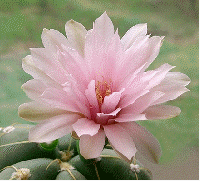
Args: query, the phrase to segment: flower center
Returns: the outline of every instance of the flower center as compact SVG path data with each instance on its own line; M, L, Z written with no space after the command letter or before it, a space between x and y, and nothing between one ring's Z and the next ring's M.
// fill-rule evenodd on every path
M96 97L98 101L99 106L101 106L103 104L104 98L105 96L109 96L112 92L111 87L111 80L108 84L108 82L104 81L103 82L97 81L97 83L95 87Z

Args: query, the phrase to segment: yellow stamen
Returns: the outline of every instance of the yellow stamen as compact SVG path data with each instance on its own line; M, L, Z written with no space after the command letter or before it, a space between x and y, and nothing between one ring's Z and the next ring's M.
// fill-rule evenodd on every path
M111 83L112 82L108 83L105 81L102 82L98 81L97 82L97 83L95 87L96 97L98 101L100 107L103 103L105 95L106 96L108 96L112 93L111 88Z

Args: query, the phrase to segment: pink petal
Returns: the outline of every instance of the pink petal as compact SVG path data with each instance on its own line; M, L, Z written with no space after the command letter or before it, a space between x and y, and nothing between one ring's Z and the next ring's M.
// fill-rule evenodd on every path
M32 78L38 79L43 82L46 86L48 86L56 88L61 88L63 87L51 78L44 72L35 66L34 62L31 55L27 55L22 61L22 67L24 71L32 76L34 77Z
M87 87L89 76L88 72L88 68L87 68L83 59L75 50L65 49L63 50L65 51L58 51L58 57L59 61L64 68L66 72L72 76L76 81L77 82L78 82L81 87L81 88L85 89Z
M128 50L126 50L126 56L124 56L124 58L120 66L121 68L122 69L118 71L124 79L127 75L134 73L133 72L135 71L140 67L144 65L146 65L142 68L141 72L145 72L144 71L154 60L157 56L159 52L161 45L161 44L163 37L153 37L149 38L149 36L140 36L142 37L138 37L136 40Z
M146 89L149 84L149 79L155 75L155 73L153 72L150 74L149 74L133 77L133 79L126 82L123 83L125 84L121 85L126 88L122 95L122 98L120 100L119 106L123 108L129 105L134 103L136 99L140 98L139 97L144 95L150 91L147 89Z
M108 121L110 117L116 116L121 110L121 108L118 108L112 112L108 114L102 113L97 113L96 120L97 123L102 124L107 124Z
M121 41L124 46L124 48L125 50L129 48L130 48L130 47L139 35L140 36L145 36L147 33L147 25L146 23L144 24L138 24L130 28L122 38Z
M186 92L190 90L184 87L189 84L190 80L187 75L177 72L168 72L165 77L161 82L161 83L151 89L151 91L161 91L165 93L165 95L161 97L161 98L154 102L156 103L153 104L158 104L166 102L170 100L176 99L177 97Z
M35 122L39 122L61 114L65 114L69 113L65 110L55 108L41 102L40 102L32 101L34 102L25 103L19 106L18 111L19 116L26 120L32 121Z
M151 120L160 119L167 119L178 116L180 113L181 112L180 108L174 106L164 105L154 105L156 106L152 106L146 109L143 113L146 115L147 119Z
M112 22L105 12L103 15L96 19L93 29L87 32L85 44L85 61L86 61L93 79L97 81L97 80L101 81L102 76L107 80L109 76L112 76L112 72L116 69L111 69L114 65L116 57L121 53L116 50L122 49L120 39L118 33L114 34L114 28Z
M58 59L59 58L57 52L57 50L55 54L51 49L43 48L31 48L31 53L33 60L33 61L37 68L38 68L41 70L46 74L52 79L56 81L57 83L62 84L63 84L68 81L68 73L63 67Z
M26 83L22 85L22 89L23 89L27 96L33 100L34 100L38 99L39 95L40 97L44 91L45 91L46 87L42 82L36 79L33 79L26 82Z
M106 114L108 114L114 111L120 100L122 92L123 92L123 90L119 92L114 92L110 95L109 96L105 96L104 101L101 107L101 111Z
M155 91L157 92L150 92L140 97L132 104L128 106L121 111L121 114L138 114L142 113L142 112L156 101L163 96L164 96L164 93L159 91Z
M131 160L132 157L135 156L136 150L135 145L131 137L127 132L126 130L121 127L119 123L118 124L106 125L103 126L104 128L105 133L110 143L114 148L130 160Z
M64 136L68 134L73 130L72 128L72 124L77 121L80 117L80 115L74 114L65 114L57 116L56 116L49 119L37 125L30 129L29 136L29 141L32 142L49 142Z
M142 85L144 86L139 88L141 89L138 89L138 92L132 94L128 94L124 95L122 99L120 101L119 106L122 108L124 108L134 103L135 101L136 100L140 97L148 93L149 91L150 90L145 90L145 87L148 85Z
M73 112L78 112L84 115L89 118L90 118L90 114L88 105L86 105L87 103L85 99L85 101L81 99L80 95L77 96L75 90L76 92L76 87L70 86L66 88L70 90L60 90L52 88L47 88L44 92L40 97L40 100L43 101L48 104L52 105L57 108L62 109ZM80 91L79 93L81 94Z
M96 35L100 37L100 41L105 42L103 41L108 41L114 34L114 28L113 24L111 20L106 13L105 11L100 17L96 19L94 24L93 31L95 31Z
M150 38L149 45L149 49L147 53L149 55L146 62L147 62L147 63L143 69L144 70L149 67L149 66L155 59L158 55L160 50L160 48L162 44L164 37L165 36L160 37L158 36L154 36Z
M41 96L40 99L46 103L54 106L60 109L63 109L69 111L76 112L80 112L80 110L76 103L75 99L74 101L72 95L71 96L69 95L64 91L51 88L47 88Z
M92 31L91 35L87 35L85 49L87 50L85 53L85 59L87 63L91 73L92 79L93 79L97 81L106 81L108 82L114 78L115 78L116 72L117 71L115 67L115 66L120 59L123 56L124 52L122 51L122 47L123 48L121 44L119 35L116 33L105 42L101 42L104 40L98 36L100 35L95 33L95 31Z
M124 92L125 95L125 93L128 94L132 94L133 92L137 92L138 88L144 85L147 87L147 83L148 85L150 80L151 82L151 79L158 73L155 71L147 71L149 72L137 73L138 74L133 73L133 74L126 77L123 81L120 86L121 87L119 88L124 87L126 88ZM142 67L144 67L143 65Z
M95 86L95 80L93 80L89 83L88 87L89 88L85 90L85 94L89 102L91 107L90 110L91 108L91 112L93 115L91 116L95 118L96 117L96 113L100 112L99 111L99 107L98 102L96 97Z
M149 92L149 90L147 89L149 85L149 81L155 76L157 72L155 71L149 71L147 72L139 73L136 75L131 76L124 80L124 81L120 86L120 87L124 87L126 88L124 92L123 93L122 97L120 101L119 106L123 108L132 104L136 101L135 100Z
M71 20L67 22L65 26L65 30L66 32L67 38L72 47L76 49L79 53L80 55L84 56L85 39L85 38L87 31L84 26L80 23L77 22L73 20Z
M150 43L149 36L141 36L143 37L138 37L136 40L128 50L126 50L124 55L122 57L120 62L119 60L117 67L117 71L121 77L122 80L127 76L131 74L131 75L138 69L145 64L146 64L149 58L149 56L153 53L148 49L150 49L149 44ZM143 66L145 67L147 65ZM142 71L144 69L143 67Z
M69 88L66 87L64 88L65 91L69 96L72 95L73 95L73 99L76 103L79 108L81 113L85 115L88 119L91 119L90 106L88 101L85 95L85 91L84 93L83 90L80 90L81 88L80 84L77 84L74 80L73 78L71 81L70 79L70 84ZM67 91L65 88L66 88L68 89Z
M150 161L156 163L158 163L158 161L161 156L161 149L160 145L158 141L148 130L143 127L139 125L135 122L131 122L127 123L120 123L121 126L124 127L127 132L128 133L130 134L135 144L138 151L142 153L144 157L148 159Z
M172 66L166 63L167 64L164 64L158 68L153 71L157 73L155 75L149 82L149 87L148 85L147 89L150 89L157 85L161 83L161 82L165 77L168 72L175 67L173 66Z
M82 156L86 159L90 159L99 157L103 149L105 142L105 132L104 134L103 130L99 130L99 132L93 136L87 135L82 135L80 138L80 152Z
M89 120L86 118L82 118L77 121L77 122L72 125L74 130L77 134L79 137L86 134L92 136L94 136L98 132L100 128L100 124L96 124L94 121L90 120Z
M102 71L104 79L108 79L107 80L111 79L113 83L114 86L116 84L114 83L118 77L117 67L118 63L122 58L124 55L123 47L121 43L120 38L118 34L118 33L117 29L113 37L109 39L111 40L110 41L108 45L105 49L102 56L102 60L100 62L100 67L99 67ZM104 61L104 63L101 62ZM114 90L114 87L113 88Z

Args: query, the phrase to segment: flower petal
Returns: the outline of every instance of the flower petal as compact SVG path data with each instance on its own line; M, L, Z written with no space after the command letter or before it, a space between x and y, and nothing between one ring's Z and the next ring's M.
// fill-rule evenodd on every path
M76 112L80 112L80 110L76 103L76 99L75 101L72 93L72 95L67 94L65 91L59 90L52 88L47 88L44 92L40 97L40 100L43 101L48 104L53 105L58 108L61 109L63 109L69 111Z
M149 84L147 88L148 89L150 89L161 83L161 82L165 77L168 72L176 66L172 66L166 63L164 64L158 68L154 70L153 72L157 72L156 73L154 76L154 78L153 76L149 82ZM147 71L149 72L147 72L145 73L151 72L153 71Z
M125 50L129 48L139 35L140 36L145 36L147 33L147 25L146 23L144 24L138 24L130 28L122 38L121 41L124 46L124 48Z
M182 73L178 72L168 72L165 77L161 83L163 85L169 85L173 84L185 86L189 84L191 80L190 79L188 76Z
M26 120L35 122L39 122L61 114L65 114L69 113L65 110L55 108L41 102L32 101L34 102L25 103L19 106L18 111L19 116Z
M101 111L106 114L108 114L114 111L120 100L122 92L124 91L124 89L119 92L114 92L110 95L109 96L105 96L104 101L101 107Z
M120 115L127 114L133 114L133 115L142 113L144 110L150 106L156 101L163 96L164 96L164 93L159 91L154 91L156 92L150 92L140 97L132 104L123 109L122 110Z
M87 135L82 135L80 138L80 152L82 156L86 159L90 159L99 157L103 149L105 142L105 134L103 130L99 130L99 132L93 136Z
M108 114L102 113L97 113L96 120L97 123L102 124L107 124L110 117L111 119L112 117L117 115L121 110L122 109L118 107L117 109L112 112Z
M63 67L59 61L57 52L57 50L55 54L51 49L45 48L31 48L31 55L35 66L41 70L52 79L58 83L60 84L64 84L68 79L68 73Z
M73 20L71 20L67 22L65 26L65 30L66 32L67 38L69 42L72 46L74 48L78 51L80 55L84 56L85 39L85 38L87 31L84 26L80 23L77 22Z
M30 99L35 100L40 96L41 96L44 91L45 91L46 87L42 82L36 79L33 79L26 82L26 83L22 85L22 88L23 90Z
M56 81L51 78L44 72L35 66L34 62L31 55L27 55L22 61L22 67L25 72L29 74L35 79L37 79L41 81L47 86L58 88L62 88L62 86L56 82Z
M105 11L100 17L96 19L94 24L93 31L95 31L96 35L100 37L99 41L104 42L111 40L110 39L114 34L114 28L113 24L111 20L106 13Z
M67 134L68 134L73 130L72 128L72 124L77 121L80 117L80 115L76 114L61 114L63 115L56 116L49 119L37 125L30 129L29 136L29 141L32 142L49 142L64 136Z
M97 124L93 121L86 118L82 118L80 119L75 123L72 125L74 130L79 137L86 134L92 136L94 136L96 133L97 135L97 133L100 128L100 124Z
M189 91L190 90L183 86L177 86L174 84L170 86L161 86L161 85L159 86L155 89L152 90L156 90L156 89L161 91L165 93L164 96L161 97L152 104L152 105L164 103L170 100L174 100L175 99L184 93Z
M146 109L143 113L146 115L147 119L151 120L158 119L167 119L178 116L180 113L181 112L180 108L174 106L166 105L154 105L156 106L152 106Z
M102 124L107 124L110 117L115 116L121 111L121 108L118 108L112 112L108 114L102 113L97 113L96 120L97 123Z
M56 52L58 53L58 57L59 61L68 74L72 75L76 82L79 82L79 85L84 85L84 89L86 88L88 81L88 70L86 66L83 58L74 50L64 48L64 49L61 53L61 51Z
M143 120L147 120L147 119L145 115L146 114L120 114L116 119L115 117L115 121L120 122L127 122L134 121Z
M90 104L91 108L90 108L93 115L91 116L95 118L96 117L96 113L100 112L99 111L99 107L98 102L96 97L95 86L95 80L91 80L91 81L88 86L88 89L85 90L85 94Z
M143 69L144 70L148 68L149 66L155 59L158 55L160 50L160 48L162 44L164 37L165 36L160 37L158 36L154 36L150 38L149 46L150 48L148 51L148 55L149 55L146 62L147 62L147 63Z
M71 44L69 43L68 43L66 38L63 34L56 30L52 29L48 30L49 29L44 28L41 36L42 40L42 42L45 48L49 48L53 51L56 52L58 46L62 51L62 47L61 45L69 46Z
M165 93L165 95L161 97L161 98L154 102L154 104L158 104L166 102L170 100L176 99L177 97L186 92L189 91L185 86L189 84L190 80L186 75L179 72L168 72L165 77L161 82L161 83L151 89L151 91L161 91Z
M142 66L144 67L139 71L144 72L147 67L153 62L159 53L160 48L163 37L160 37L154 36L150 38L147 36L138 37L136 40L128 50L126 50L126 54L121 62L121 66L120 64L121 70L119 70L119 71L122 77L124 78L128 75L133 73L135 71Z
M103 126L104 128L105 133L110 143L114 148L130 160L131 160L132 157L135 156L136 150L135 145L131 137L123 127L121 127L119 123L118 124L106 125Z
M138 151L142 153L145 158L154 163L158 163L158 161L162 154L160 145L158 141L148 130L143 127L139 125L135 122L130 122L126 123L120 123L120 125L126 129L126 130L131 136L135 144Z

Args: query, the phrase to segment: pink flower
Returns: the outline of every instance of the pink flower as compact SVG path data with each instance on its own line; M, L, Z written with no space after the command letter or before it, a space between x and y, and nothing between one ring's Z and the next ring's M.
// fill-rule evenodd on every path
M42 41L45 48L31 48L31 55L26 56L23 60L23 70L35 78L28 81L22 87L32 102L23 104L19 107L19 115L23 118L30 121L40 123L30 130L29 140L33 142L48 142L64 136L74 130L80 138L80 152L86 159L95 158L99 156L104 146L106 136L112 146L124 159L129 160L135 155L136 149L152 161L157 161L161 155L160 147L156 138L148 131L134 121L144 120L165 119L174 117L180 114L180 108L161 104L176 98L188 90L185 86L191 81L186 75L178 72L168 72L174 67L166 63L155 70L145 71L158 55L162 43L163 37L154 36L150 37L147 33L147 24L138 24L129 29L125 35L120 39L117 29L114 33L114 26L105 12L94 22L93 29L87 31L83 25L72 20L68 21L65 27L67 38L62 34L55 30L50 30L44 29L42 35Z

